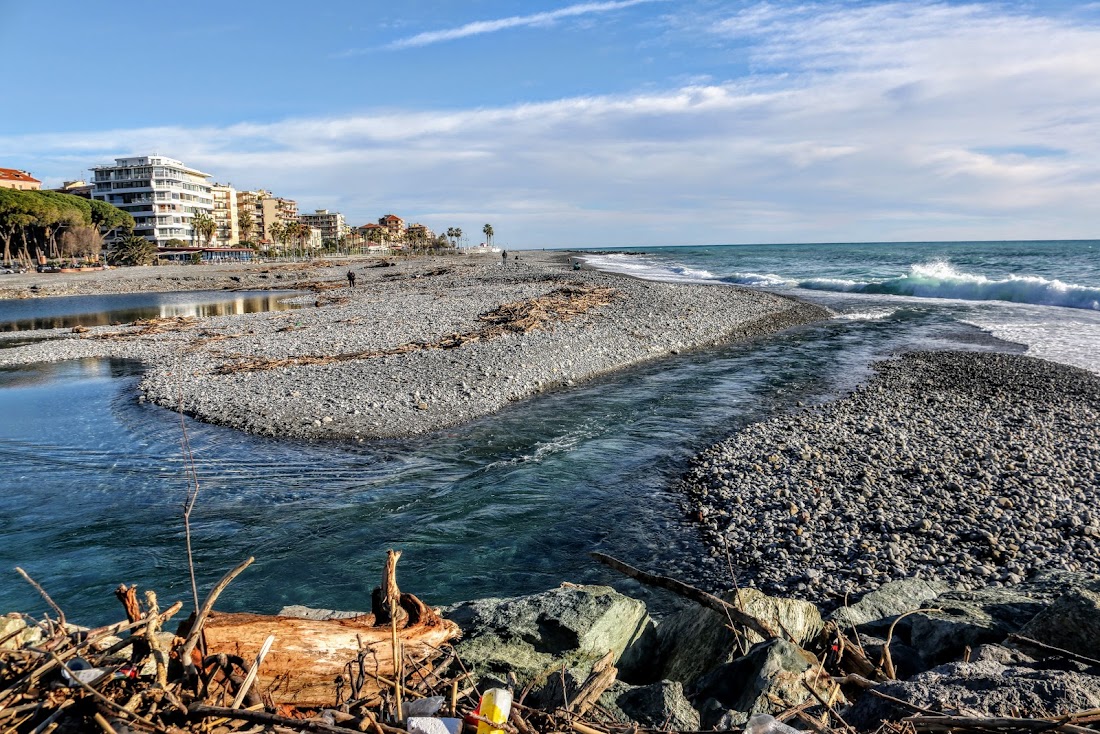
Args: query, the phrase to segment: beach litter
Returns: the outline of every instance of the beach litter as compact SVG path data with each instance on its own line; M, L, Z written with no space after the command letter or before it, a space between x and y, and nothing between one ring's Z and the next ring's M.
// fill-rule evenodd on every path
M686 705L679 682L631 686L619 678L655 673L669 662L650 650L651 660L629 661L615 648L588 663L560 646L572 627L582 637L607 645L606 615L581 624L587 599L605 599L597 605L606 613L612 596L639 605L608 588L566 584L552 593L495 601L516 627L515 636L565 656L537 677L501 676L463 660L463 629L397 586L396 568L401 552L390 551L368 614L300 616L217 613L212 608L224 589L253 562L251 558L231 570L209 593L203 605L171 633L162 630L183 609L180 601L161 610L155 593L121 585L115 593L127 616L123 621L92 629L74 626L41 586L23 573L55 612L38 621L17 614L0 617L0 731L38 734L91 731L184 733L303 732L398 734L524 734L638 734L686 729L674 725L676 702L665 697L663 720L653 720L651 711L624 722L622 709L640 692L667 691ZM704 724L693 711L689 730L738 730L787 734L793 731L908 734L923 732L1068 732L1078 734L1100 731L1100 707L1067 712L1017 711L1012 715L987 715L952 704L942 692L937 706L903 700L889 640L909 613L893 614L882 650L872 655L853 623L798 621L791 610L804 602L772 598L762 607L752 595L714 596L666 576L648 573L604 554L592 554L599 561L648 586L665 589L699 605L681 614L710 614L730 637L723 655L732 661L714 666L690 685L691 705L704 709ZM1100 671L1100 661L1020 635L1004 641L1045 659L1048 669L1077 669L1082 679ZM534 642L524 628L524 612L545 628L548 640ZM885 705L895 715L868 718L865 698ZM713 635L706 624L689 625L691 637ZM559 599L561 608L540 607L534 597ZM742 710L714 711L737 699L748 702ZM929 674L970 664L968 647L962 662L931 670ZM513 645L506 639L493 637L499 650ZM922 606L921 615L938 611Z

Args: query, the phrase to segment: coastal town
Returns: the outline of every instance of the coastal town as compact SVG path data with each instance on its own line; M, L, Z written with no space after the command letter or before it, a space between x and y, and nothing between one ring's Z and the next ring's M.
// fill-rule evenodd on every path
M339 253L347 255L466 250L493 252L493 226L487 223L480 229L485 241L471 248L461 227L449 227L441 234L424 224L407 220L388 212L373 222L351 227L342 213L323 208L307 213L299 211L298 202L263 188L239 190L228 184L212 182L212 176L171 157L155 155L118 157L112 164L92 166L90 180L67 181L49 190L30 171L0 167L0 236L4 244L2 266L9 270L37 265L44 272L67 265L97 268L102 263L126 265L160 262L205 262L250 261L257 258L307 257ZM51 207L34 198L49 196ZM81 218L82 207L90 216Z

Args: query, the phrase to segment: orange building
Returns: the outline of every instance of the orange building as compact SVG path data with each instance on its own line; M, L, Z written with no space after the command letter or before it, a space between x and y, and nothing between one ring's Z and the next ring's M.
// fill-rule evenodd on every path
M41 190L41 182L25 171L14 169L4 168L0 168L0 188L7 188L21 190Z

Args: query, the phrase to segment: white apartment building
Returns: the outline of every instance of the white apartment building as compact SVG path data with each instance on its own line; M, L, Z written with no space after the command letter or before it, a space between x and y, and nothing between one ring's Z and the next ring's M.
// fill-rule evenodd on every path
M237 192L231 185L214 184L211 188L214 203L213 216L216 225L215 240L219 246L234 246L240 243L240 236L238 216Z
M299 214L299 221L308 226L319 229L322 241L336 243L347 233L347 226L344 216L338 212L330 212L326 209L318 209L312 214Z
M135 220L135 233L163 247L169 240L180 239L190 244L196 237L190 224L194 216L201 213L212 216L214 200L208 174L189 167L177 160L161 156L116 158L114 165L92 167L94 188L92 198L110 203L131 214Z

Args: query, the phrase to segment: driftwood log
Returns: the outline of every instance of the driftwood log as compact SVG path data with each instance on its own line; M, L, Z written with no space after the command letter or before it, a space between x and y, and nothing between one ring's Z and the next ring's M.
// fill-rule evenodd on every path
M254 689L258 694L269 695L274 702L303 706L334 706L334 680L347 673L349 664L365 673L365 685L359 692L360 698L370 698L400 676L401 660L435 657L436 649L461 635L457 624L442 618L414 595L400 592L396 580L396 565L400 552L389 551L382 586L375 590L375 598L384 602L384 609L396 609L396 614L366 614L348 619L320 620L241 613L234 614L210 613L203 630L208 655L226 654L250 660L256 656L269 636L276 638L257 673ZM395 627L400 646L392 644ZM400 658L394 654L395 647L401 650Z

